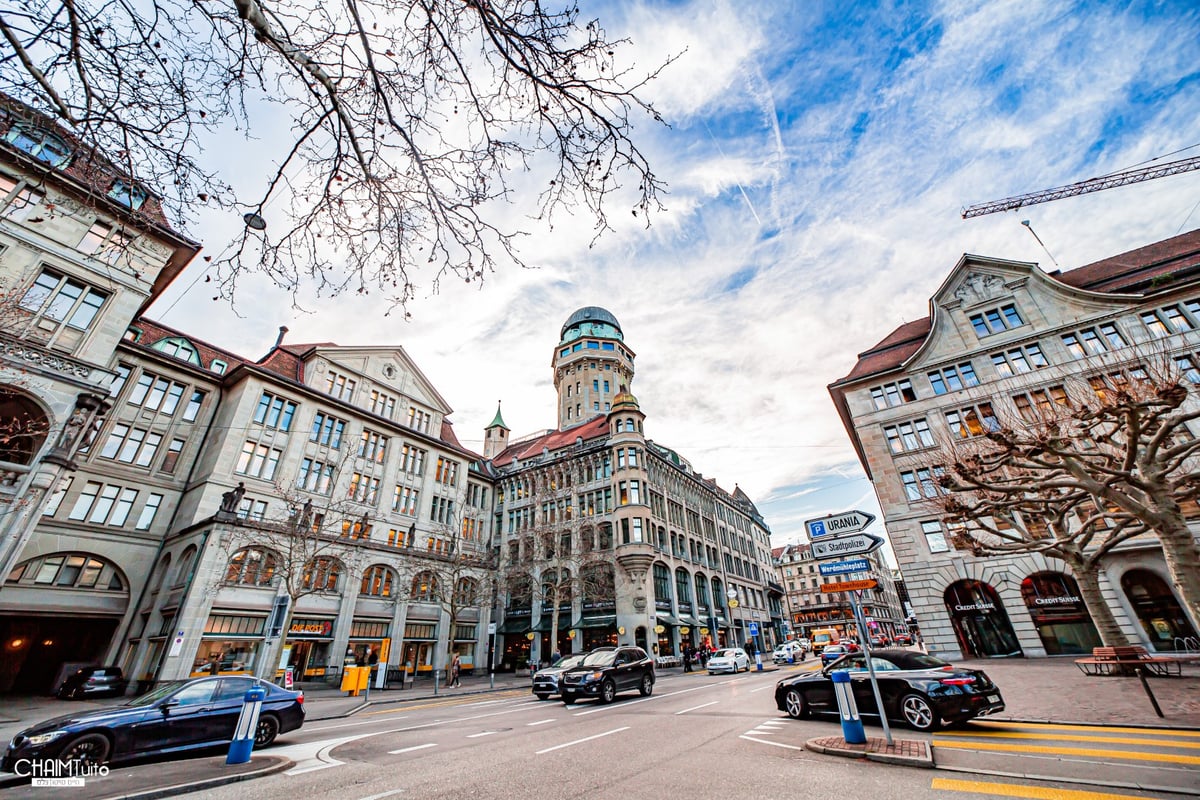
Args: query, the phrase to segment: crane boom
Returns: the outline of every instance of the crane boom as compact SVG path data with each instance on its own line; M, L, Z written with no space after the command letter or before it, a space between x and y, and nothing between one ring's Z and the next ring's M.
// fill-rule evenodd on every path
M972 205L963 210L962 215L964 219L1051 201L1056 199L1088 193L1200 169L1200 156L1168 162L1153 166L1113 173L1109 175L1053 188L1010 197L1005 199Z

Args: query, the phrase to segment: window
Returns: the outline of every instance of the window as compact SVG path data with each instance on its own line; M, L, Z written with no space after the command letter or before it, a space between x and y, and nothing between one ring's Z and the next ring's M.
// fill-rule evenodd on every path
M390 396L376 390L372 390L370 394L370 411L375 414L391 419L394 417L396 402L396 398Z
M416 516L419 502L419 490L414 488L408 487L396 486L392 507L392 511L411 516Z
M350 538L358 540L365 540L370 538L373 526L369 521L369 515L365 514L361 517L353 520L345 518L342 522L341 536L345 538Z
M296 404L289 400L264 392L255 411L254 422L263 425L268 428L276 429L285 432L289 431L296 409Z
M1192 321L1185 315L1179 305L1172 305L1153 311L1142 312L1141 317L1143 322L1153 336L1161 338L1178 332L1191 331L1194 327Z
M1200 383L1200 370L1197 366L1197 359L1193 356L1182 356L1174 358L1176 367L1182 377L1192 383Z
M400 467L400 471L413 475L419 476L423 474L423 465L428 452L411 445L405 444L402 449L402 453Z
M977 335L981 338L1021 326L1025 323L1013 304L1007 304L995 309L991 309L971 315L969 318Z
M423 571L414 576L411 588L411 599L421 601L427 601L436 600L438 596L438 584L437 577L431 572L427 571Z
M1075 358L1083 358L1088 355L1104 353L1110 348L1115 349L1126 346L1125 340L1113 323L1106 323L1094 328L1085 328L1075 333L1063 334L1062 339L1065 348Z
M162 439L160 434L118 423L114 425L100 454L102 458L143 466L148 466L152 463Z
M1122 393L1128 391L1131 379L1140 382L1149 381L1149 375L1143 367L1132 367L1126 370L1103 375L1099 375L1088 378L1088 382L1099 401L1104 402L1114 399Z
M337 592L341 573L341 563L335 559L328 557L318 557L305 566L302 581L303 588L323 592Z
M231 559L226 571L225 582L231 584L255 586L270 586L274 585L277 563L275 554L262 548L246 548L237 552Z
M906 495L909 500L919 500L923 498L933 498L941 494L945 494L948 490L941 489L935 482L936 478L944 473L944 468L939 466L928 468L921 468L911 471L900 472Z
M32 212L44 199L44 194L25 185L19 192L14 192L19 184L16 180L0 173L0 198L4 198L7 203L0 215L7 219L19 222L28 218Z
M227 362L215 358L210 364L210 370L217 374L224 374L228 367Z
M78 498L68 518L77 521L85 521L96 524L106 524L114 526L123 526L138 492L131 488L125 488L115 485L106 485L95 482L88 482Z
M163 495L154 493L151 493L142 509L135 527L136 530L148 530L152 525L158 510L162 503Z
M926 419L919 419L911 422L905 422L898 425L884 427L884 432L891 452L895 454L933 446L934 441Z
M357 502L374 505L377 501L380 478L367 476L357 472L352 474L350 485L348 492L348 498Z
M1052 418L1058 415L1061 408L1069 408L1071 404L1064 387L1060 385L1031 391L1013 396L1013 400L1020 416L1028 422L1036 422L1044 418Z
M991 360L998 374L1004 377L1030 372L1034 369L1042 368L1048 366L1048 362L1038 345L1034 344L997 353L991 355Z
M314 419L308 440L335 449L339 449L346 425L345 421L318 411Z
M108 295L55 271L43 269L34 283L26 292L19 303L22 308L32 313L39 327L47 331L55 331L63 325L80 330L88 330Z
M126 591L125 584L117 567L112 563L86 553L71 552L46 555L18 564L7 577L6 584L28 584L107 591Z
M206 394L205 392L198 390L193 390L190 398L184 410L182 417L184 421L191 422L195 421Z
M454 501L447 498L434 497L431 506L430 520L439 523L447 524L454 522Z
M376 565L367 569L364 573L360 590L361 595L377 597L392 597L394 575L393 571L384 565Z
M329 371L326 388L326 393L340 400L348 402L352 400L353 395L356 385L356 381L341 373Z
M44 516L52 516L57 513L66 494L73 482L73 477L67 475L60 483L57 488L51 496L42 512Z
M147 198L147 194L140 186L118 179L113 184L106 195L123 206L132 210L139 210Z
M958 365L947 367L928 373L929 380L935 394L940 395L966 387L979 385L979 381L970 362L966 362Z
M916 396L909 379L904 379L895 382L872 388L871 395L876 409L880 410L888 407L897 406L903 403L915 401Z
M334 472L334 465L316 461L310 458L306 458L302 460L297 481L298 488L319 494L328 495L332 487Z
M143 372L131 391L127 401L131 405L166 415L173 415L187 387L181 384L148 372Z
M268 481L273 479L283 450L252 441L246 441L235 468L235 473Z
M449 459L439 456L436 469L435 477L435 481L447 486L455 486L457 481L457 475L458 463Z
M999 431L1000 425L990 403L981 403L976 406L969 407L954 411L946 412L946 419L952 434L965 438L983 435L984 433Z
M361 438L358 456L376 463L383 463L386 457L386 449L388 438L381 434L365 428Z
M198 366L202 366L196 347L188 340L182 337L170 337L159 341L152 345L153 349L160 351L167 355Z
M55 167L62 167L69 159L72 152L63 139L52 133L27 125L19 123L12 126L4 137L9 143L37 159Z
M407 420L407 426L412 429L425 433L429 433L432 420L432 415L415 407L410 407Z
M943 531L939 522L935 521L927 521L921 523L922 531L926 539L927 545L931 553L949 552L950 548Z

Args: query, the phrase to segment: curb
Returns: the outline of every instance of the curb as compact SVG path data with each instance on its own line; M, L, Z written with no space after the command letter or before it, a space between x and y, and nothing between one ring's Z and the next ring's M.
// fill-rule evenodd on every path
M172 785L145 790L104 796L97 800L153 800L157 798L172 797L182 794L259 778L281 772L294 766L294 762L286 757L276 756L264 756L274 762L256 770L230 775L220 775Z
M930 769L935 767L930 744L922 740L895 740L891 746L881 739L869 737L867 743L862 745L848 745L842 737L822 737L806 740L805 749L821 754L875 761L881 763ZM920 751L920 755L908 755L887 751L897 745L914 747ZM882 749L872 750L873 747Z

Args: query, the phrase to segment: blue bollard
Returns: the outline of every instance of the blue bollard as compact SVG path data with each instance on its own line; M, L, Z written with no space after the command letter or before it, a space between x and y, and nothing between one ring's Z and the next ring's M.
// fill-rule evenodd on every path
M761 653L756 651L755 655L756 661L756 671L761 672L763 671L763 667Z
M864 744L867 740L864 728L857 709L851 686L851 679L848 670L838 670L831 673L839 709L839 713L845 742L849 744Z
M267 694L266 690L260 686L255 686L247 691L244 697L244 704L240 713L225 764L232 765L245 763L250 760L261 706Z

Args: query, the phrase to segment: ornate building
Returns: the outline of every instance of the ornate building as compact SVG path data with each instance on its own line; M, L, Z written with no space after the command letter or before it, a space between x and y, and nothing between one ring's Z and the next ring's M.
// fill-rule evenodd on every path
M836 628L842 636L852 633L856 629L850 599L844 591L823 592L820 586L865 578L876 579L877 587L863 592L861 600L863 611L873 634L879 633L889 637L906 630L902 608L891 570L886 564L880 550L862 557L869 561L871 569L861 573L824 577L819 574L819 561L813 560L810 544L792 544L772 550L772 556L777 578L785 592L792 637L807 637L815 628Z

